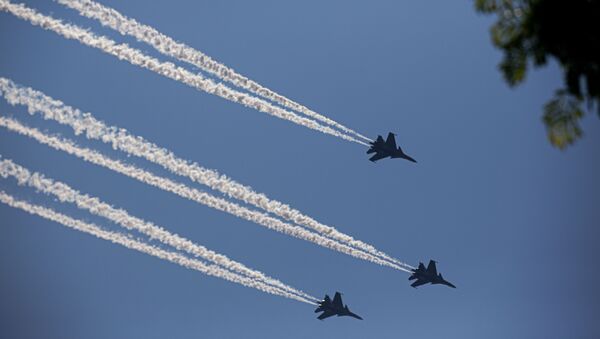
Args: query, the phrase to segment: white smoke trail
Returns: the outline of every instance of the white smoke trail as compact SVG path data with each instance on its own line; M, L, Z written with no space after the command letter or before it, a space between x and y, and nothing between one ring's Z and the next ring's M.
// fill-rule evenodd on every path
M129 18L115 10L93 1L87 0L58 0L58 2L77 11L83 16L97 20L103 25L111 28L124 35L128 35L150 45L163 54L198 67L203 70L237 86L278 104L306 115L348 133L368 141L372 140L341 124L268 89L236 72L227 66L212 59L204 53L177 41L163 34L150 26L139 23L135 19Z
M68 227L123 246L144 253L169 261L189 269L195 270L211 276L217 277L268 293L285 297L291 299L314 305L318 303L293 294L282 291L274 287L234 273L227 270L217 265L208 265L199 260L189 258L177 252L167 251L131 238L121 233L108 231L102 229L96 225L72 218L45 207L18 200L2 191L0 191L0 202L7 205L61 224Z
M151 223L130 215L124 210L115 208L101 201L97 198L82 194L65 184L45 177L39 173L32 173L27 169L7 159L0 160L0 176L6 178L10 176L15 177L20 185L26 185L44 193L55 196L62 202L70 202L83 209L112 221L128 229L133 229L173 247L177 249L213 262L237 273L273 286L290 293L296 294L308 300L318 301L318 299L285 284L258 271L252 269L223 255L210 250L189 240L173 234L162 228Z
M22 4L14 4L6 0L0 0L0 10L9 12L17 17L28 21L32 24L54 32L68 39L76 40L85 45L99 49L120 59L170 78L202 91L219 96L223 98L257 110L317 131L367 146L370 146L364 142L326 126L324 126L313 120L299 116L294 113L273 105L263 100L242 92L236 91L220 83L219 84L198 74L193 74L185 69L168 62L163 62L144 54L140 51L130 47L126 44L118 44L114 41L106 37L97 35L78 26L64 23L51 17L38 13Z
M41 113L43 117L70 126L78 134L85 132L86 138L99 140L112 145L112 147L155 163L176 174L187 177L196 182L257 207L315 231L336 241L346 244L410 270L414 268L376 249L372 246L343 233L333 227L322 224L297 210L276 200L272 200L263 194L257 193L250 188L214 171L183 159L179 158L169 151L145 140L141 137L131 135L127 130L108 125L94 118L90 113L83 113L79 110L66 105L60 101L53 99L38 91L28 88L20 87L10 80L0 77L0 92L11 105L26 105L30 114Z
M71 141L57 138L43 133L36 129L25 126L16 120L0 117L0 126L15 132L32 138L51 147L79 157L87 161L125 175L150 185L210 207L236 216L290 236L312 242L316 244L357 258L404 271L410 272L410 270L362 251L340 243L300 227L283 222L266 214L244 207L226 200L173 181L166 178L160 177L132 165L128 165L116 160L107 157L98 152L85 148L80 148Z

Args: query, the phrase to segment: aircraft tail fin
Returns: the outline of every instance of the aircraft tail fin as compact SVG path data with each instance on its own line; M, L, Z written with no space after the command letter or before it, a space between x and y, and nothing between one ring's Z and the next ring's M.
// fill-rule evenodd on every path
M386 140L386 144L388 144L388 146L393 147L395 149L397 146L395 139L395 138L394 134L390 132Z

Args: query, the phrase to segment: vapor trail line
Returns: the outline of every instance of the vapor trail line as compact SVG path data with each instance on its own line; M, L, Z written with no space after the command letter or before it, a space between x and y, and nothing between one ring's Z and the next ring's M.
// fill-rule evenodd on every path
M166 260L184 267L190 269L198 271L208 275L220 278L265 292L310 304L317 305L314 301L305 299L296 295L282 291L274 287L234 273L227 270L217 265L209 265L199 260L189 258L179 253L164 250L128 237L122 233L107 231L93 224L82 221L57 212L51 209L16 199L12 196L0 190L0 202L7 205L61 224L68 227L123 246L144 253Z
M180 82L189 86L257 110L317 131L367 146L368 144L353 137L323 125L311 119L306 118L271 104L264 100L239 91L234 90L220 83L219 84L198 74L194 74L183 68L175 66L173 63L160 61L143 53L139 50L132 48L126 44L118 44L114 41L104 36L99 36L76 25L66 24L59 20L39 13L33 9L29 8L22 4L14 4L6 0L0 0L0 10L6 11L21 19L29 21L33 25L52 31L68 39L76 40L85 45L99 49L120 59Z
M163 228L133 216L124 210L115 208L99 200L98 198L83 194L64 183L50 179L37 172L32 173L27 169L7 159L0 160L0 176L6 178L11 176L17 179L19 185L27 185L46 194L55 196L62 202L74 203L78 208L83 209L114 222L129 230L136 230L148 236L152 239L157 239L165 244L193 255L210 261L232 271L280 289L288 293L295 294L305 299L317 302L318 299L283 283L260 272L249 268L243 264L230 259L224 255L212 251L187 239L171 233Z
M90 0L58 0L58 3L78 11L83 16L97 20L102 24L122 34L131 36L151 46L163 54L198 67L203 70L216 76L221 79L271 101L315 119L367 141L372 140L335 121L309 109L275 92L236 72L231 68L214 60L207 55L183 43L178 42L158 31L152 27L138 22L134 19L125 16L114 9Z
M84 113L31 88L21 87L8 79L0 77L0 94L12 105L26 105L30 114L40 113L46 119L50 119L69 126L78 134L84 133L88 139L100 140L128 154L140 157L159 165L173 173L186 177L196 182L274 214L282 218L310 229L336 241L358 249L408 270L415 268L378 250L374 247L339 231L333 227L325 225L289 206L278 201L270 199L264 194L255 192L251 187L243 185L224 175L178 157L168 150L145 140L141 137L132 135L124 129L113 126L109 126L94 118L91 113Z
M107 157L98 152L85 148L81 148L70 141L47 135L34 128L28 127L13 119L0 117L0 126L5 127L10 130L29 137L58 150L74 155L87 161L125 175L145 183L215 209L228 213L278 232L312 242L316 244L357 258L404 271L410 272L410 270L362 251L330 239L301 227L283 222L264 213L247 208L223 199L162 177L157 176L149 172Z

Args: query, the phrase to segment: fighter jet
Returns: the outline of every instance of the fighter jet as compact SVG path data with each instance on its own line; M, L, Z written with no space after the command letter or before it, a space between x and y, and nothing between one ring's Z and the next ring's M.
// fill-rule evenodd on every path
M367 154L376 153L369 160L373 162L387 157L394 158L400 158L408 160L416 163L416 160L407 155L402 151L401 147L397 147L395 139L394 134L390 132L385 142L380 134L375 141L370 143L371 145L370 149L367 152Z
M341 316L350 316L362 320L361 317L353 313L349 310L348 305L344 306L342 302L341 293L337 292L336 293L332 301L327 294L324 299L318 306L314 313L323 312L318 318L320 320L330 317L334 315Z
M418 269L413 270L412 274L409 278L409 280L417 280L410 285L415 288L418 286L423 285L427 283L436 284L443 284L453 288L457 288L453 284L447 281L443 278L441 273L437 274L436 263L434 260L430 260L430 261L426 269L423 263L419 263Z

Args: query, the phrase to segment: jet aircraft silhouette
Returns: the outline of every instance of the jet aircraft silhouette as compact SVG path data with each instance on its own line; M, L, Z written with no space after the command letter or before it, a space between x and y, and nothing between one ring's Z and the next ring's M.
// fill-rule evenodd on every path
M362 320L362 318L350 311L347 305L344 306L342 302L341 293L336 292L332 301L327 294L324 299L318 306L314 313L323 312L318 318L320 320L330 317L334 315L341 316L350 316Z
M457 287L451 283L447 281L443 278L441 273L437 273L436 264L435 260L430 260L430 261L426 269L423 263L419 263L418 269L413 270L412 274L409 278L409 280L417 280L410 285L415 288L418 286L423 285L428 283L435 284L441 284L446 285L453 288Z
M390 132L385 142L380 134L374 142L370 142L371 146L367 153L367 154L376 153L369 160L373 162L387 157L394 158L401 158L416 163L416 160L411 157L407 155L402 151L401 147L397 147L395 139L394 134Z

